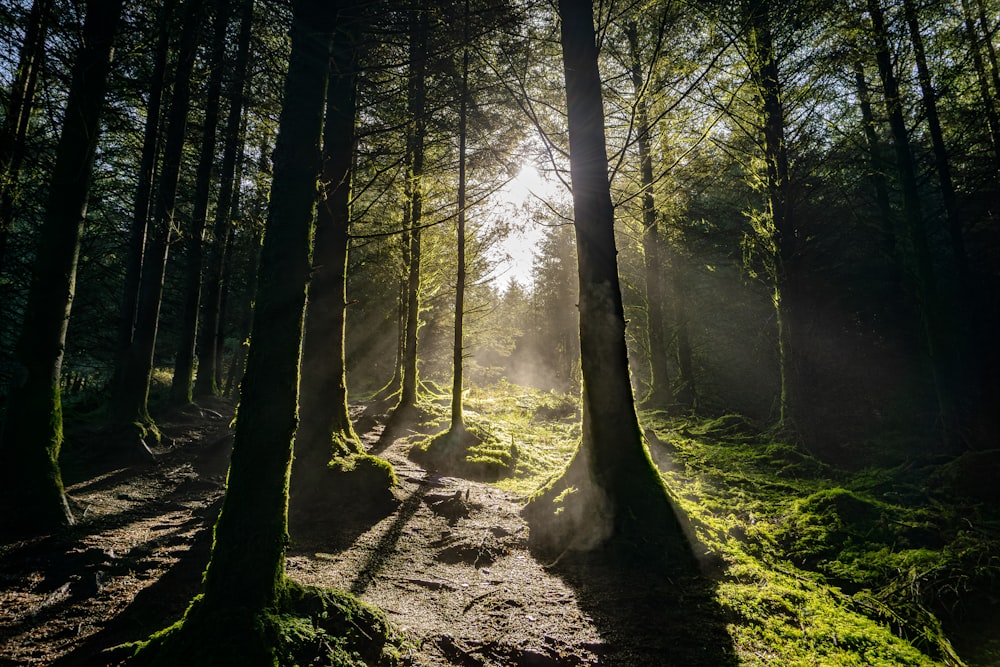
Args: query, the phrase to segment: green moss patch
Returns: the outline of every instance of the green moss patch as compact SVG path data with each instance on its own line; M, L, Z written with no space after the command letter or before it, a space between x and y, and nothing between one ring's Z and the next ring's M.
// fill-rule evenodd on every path
M202 597L196 598L181 621L151 637L147 642L113 648L113 658L120 659L131 653L125 663L130 667L190 665L208 667L237 665L251 667L289 667L301 665L325 665L333 667L393 667L400 663L404 645L403 637L390 624L383 613L346 592L301 586L288 580L285 596L277 608L254 613L208 607Z

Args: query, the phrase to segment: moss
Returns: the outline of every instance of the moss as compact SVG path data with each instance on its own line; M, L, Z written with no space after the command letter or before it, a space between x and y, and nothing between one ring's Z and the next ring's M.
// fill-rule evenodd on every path
M473 419L472 423L468 418L466 427L457 431L449 430L417 442L410 448L409 455L413 460L445 474L481 480L496 480L515 471L520 450L512 440L508 443L500 440L489 427L489 423Z
M125 658L128 667L156 667L190 663L200 667L231 666L256 666L329 665L339 667L391 667L398 664L405 646L403 637L391 625L381 611L342 591L301 586L288 580L279 607L250 614L235 610L206 608L203 597L196 598L181 621L157 633L145 642L116 647L111 653L114 658Z

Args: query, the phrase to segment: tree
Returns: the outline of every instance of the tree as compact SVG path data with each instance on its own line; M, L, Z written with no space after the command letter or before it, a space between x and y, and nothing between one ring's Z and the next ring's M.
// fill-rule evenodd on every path
M798 233L790 199L789 160L785 134L785 114L782 89L772 30L771 0L749 0L744 7L747 24L747 57L755 90L760 103L764 165L765 211L757 213L753 220L754 230L764 248L764 260L770 279L777 326L779 371L781 386L779 404L779 424L793 428L802 415L796 415L802 404L802 384L798 373L804 352L798 349L799 328L803 325L797 272L798 247Z
M154 206L154 218L149 228L143 257L135 322L131 342L118 361L112 392L110 412L113 421L125 425L138 424L141 446L147 446L143 437L148 429L156 430L148 411L148 400L167 259L171 239L175 231L178 187L190 101L191 80L200 34L200 22L205 0L188 0L184 7L184 20L181 27L181 40L163 152L162 165Z
M642 240L645 275L650 372L650 390L644 401L649 407L668 410L673 401L667 362L668 352L664 326L664 307L660 275L662 268L660 256L661 239L653 193L653 173L648 106L645 94L646 83L643 78L643 63L639 49L638 26L632 21L625 30L629 45L631 65L631 76L636 102L636 127L641 186L642 190L641 207L643 230Z
M580 337L583 390L583 434L580 446L564 474L535 496L524 510L532 524L531 540L537 548L558 554L567 549L590 549L608 542L632 546L656 563L669 563L677 567L690 567L693 557L660 475L650 459L638 421L630 379L625 338L625 322L618 273L604 128L604 115L591 0L559 0L559 11L568 115L571 175L580 288Z
M890 52L884 15L880 0L867 0L872 26L876 59L882 83L885 104L894 145L902 195L903 219L913 254L914 267L912 280L924 330L924 339L928 353L944 438L950 449L959 448L959 417L956 403L958 383L957 379L958 365L953 344L953 332L942 301L926 230L917 180L917 167L910 143L910 135L902 110L901 92Z
M202 125L201 145L189 228L184 236L186 259L183 287L183 300L181 329L177 347L171 389L171 401L176 404L191 403L194 374L195 345L198 326L198 318L202 287L202 261L205 229L208 212L216 143L226 42L231 8L229 0L215 0L214 5L214 31L208 67L210 71L206 100L205 116Z
M123 0L88 0L83 28L83 44L76 58L45 210L45 217L32 276L26 315L17 347L17 360L21 368L20 384L11 392L0 445L3 515L14 527L41 533L74 523L62 483L58 459L63 438L60 375L74 293L77 264L100 128L100 120L111 65L114 37L122 10Z
M122 365L133 338L139 295L144 248L147 235L157 161L160 149L160 126L166 81L171 32L175 21L174 11L178 0L165 0L160 6L156 44L153 53L154 62L151 75L140 161L134 198L128 245L125 251L125 272L120 310L117 346L118 364Z
M253 0L240 0L239 33L233 70L228 85L228 115L223 135L223 155L219 178L220 187L211 239L206 260L205 283L198 347L198 369L194 390L195 396L217 395L221 379L216 373L221 361L217 358L222 290L223 270L227 244L229 241L238 188L236 182L237 154L241 152L243 144L240 128L245 101L244 88L248 68L254 5Z
M376 661L382 646L373 630L386 631L384 618L380 628L352 628L343 618L362 609L350 598L334 599L332 593L304 591L285 576L288 487L294 433L296 429L300 355L307 286L311 270L310 241L317 200L317 180L321 167L320 146L335 11L320 0L296 0L293 6L292 46L275 153L272 193L258 279L256 312L236 428L226 494L216 526L211 558L204 577L204 592L194 600L181 621L142 645L129 664L267 665L278 664L308 664L321 657L326 665L348 662L348 651L362 651L366 660ZM296 636L305 644L324 647L321 628L333 626L345 636L362 634L368 638L342 648L327 646L320 656L304 656L287 637ZM375 616L369 612L351 623L369 623ZM304 626L313 633L311 640L302 636ZM279 627L290 621L295 630Z
M362 498L370 505L385 498L385 490L395 484L395 478L387 462L366 455L352 424L348 406L345 348L345 331L347 300L347 278L353 166L356 138L357 88L360 45L357 36L365 21L355 6L340 7L333 45L323 138L322 195L316 222L312 275L309 284L301 367L300 423L295 439L295 459L291 489L294 512L314 516L340 511L346 503ZM330 478L331 470L352 475Z
M469 1L465 0L462 22L462 52L461 79L459 93L459 154L457 204L456 235L457 264L455 299L455 316L453 350L453 375L450 432L454 437L459 437L465 430L462 401L463 385L463 355L466 278L467 269L466 254L466 214L467 184L466 180L467 160L466 150L468 135L469 77Z

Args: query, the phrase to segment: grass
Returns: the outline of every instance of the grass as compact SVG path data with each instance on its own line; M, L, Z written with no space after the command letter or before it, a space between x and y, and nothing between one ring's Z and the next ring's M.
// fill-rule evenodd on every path
M873 467L853 472L832 467L733 414L712 419L666 419L662 413L641 414L653 457L678 505L688 518L699 555L716 584L716 599L729 618L728 630L743 665L952 665L990 665L1000 638L980 633L970 641L963 637L963 658L954 650L950 637L961 635L963 626L980 616L996 617L995 601L1000 595L1000 517L994 505L957 497L946 466L911 463L894 468ZM577 399L501 383L491 388L470 390L466 402L468 419L517 454L515 468L495 485L526 497L567 464L581 437Z

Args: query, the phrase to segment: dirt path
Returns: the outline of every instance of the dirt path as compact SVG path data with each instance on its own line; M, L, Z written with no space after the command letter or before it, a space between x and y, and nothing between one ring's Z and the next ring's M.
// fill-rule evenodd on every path
M528 528L518 514L522 500L486 484L436 475L408 460L399 441L381 453L393 463L400 481L398 509L370 527L333 519L338 528L294 537L287 560L288 573L300 582L347 589L382 608L409 637L412 665L559 667L582 665L618 665L625 667L731 664L731 648L708 584L699 578L655 580L599 565L561 563L553 569L534 559L526 548ZM126 641L141 639L178 616L199 586L210 543L210 525L218 510L225 467L229 412L218 404L163 426L173 440L156 465L137 463L81 478L68 488L84 514L81 525L61 536L0 546L0 665L95 665L100 649Z

